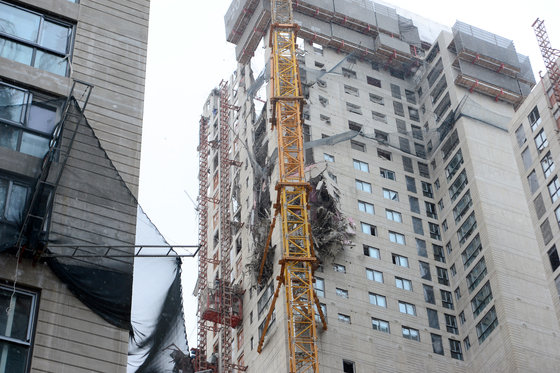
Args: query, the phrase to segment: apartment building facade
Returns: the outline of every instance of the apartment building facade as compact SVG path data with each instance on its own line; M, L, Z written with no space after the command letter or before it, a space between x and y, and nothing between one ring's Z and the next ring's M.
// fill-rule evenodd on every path
M135 234L149 6L149 1L32 0L16 1L0 1L0 305L0 372L125 372L127 363L132 285L132 259L85 258L75 254L93 254L103 245L124 245L125 254L131 254L135 243Z
M320 370L326 372L407 372L413 369L434 372L509 372L554 371L560 360L556 346L559 334L558 309L559 296L555 279L558 275L556 190L554 167L543 168L534 191L526 180L530 173L549 165L557 145L551 123L546 146L537 124L527 143L534 156L524 163L514 132L520 123L529 134L527 119L537 102L544 123L545 100L539 97L528 59L518 53L510 40L459 22L433 40L422 40L413 20L400 16L395 9L364 1L295 1L294 18L300 26L298 43L301 80L307 104L303 108L306 167L314 196L324 185L330 197L328 205L317 202L310 210L321 208L346 221L340 234L337 251L316 250L321 263L315 273L315 289L327 318L328 330L323 330L317 317ZM263 47L268 57L267 1L234 1L225 17L227 39L235 44L239 67L230 79L229 102L236 110L231 112L231 154L235 167L219 168L219 146L211 147L208 158L209 198L220 200L220 172L231 172L232 282L243 288L243 321L233 332L233 361L258 373L273 365L277 371L288 371L286 299L282 288L261 353L256 351L277 282L281 249L280 228L273 231L268 275L259 285L256 280L274 207L277 176L276 133L270 129L266 67L262 71L252 71L254 54ZM208 207L208 258L220 261L220 206L215 202ZM209 119L208 141L216 145L220 128L220 91L212 92L202 114ZM222 351L220 333L208 332L208 355ZM538 211L531 206L537 192L550 197ZM219 265L208 264L208 284L220 276ZM314 240L333 244L314 230ZM551 228L541 228L547 219Z

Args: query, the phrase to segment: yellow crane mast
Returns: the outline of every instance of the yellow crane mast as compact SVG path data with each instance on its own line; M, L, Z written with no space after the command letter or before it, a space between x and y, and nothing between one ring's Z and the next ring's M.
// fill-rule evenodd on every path
M284 283L286 292L286 306L288 322L289 368L290 373L303 372L318 372L317 335L314 306L316 302L313 285L313 265L316 259L312 251L311 238L311 231L308 219L308 194L309 184L305 181L301 111L303 102L296 52L296 37L298 26L293 22L292 5L291 0L271 0L271 15L270 43L271 51L271 87L272 125L276 128L278 136L279 180L276 186L277 194L276 213L280 213L282 229L283 252L278 286L273 299L258 348L260 352L280 287Z

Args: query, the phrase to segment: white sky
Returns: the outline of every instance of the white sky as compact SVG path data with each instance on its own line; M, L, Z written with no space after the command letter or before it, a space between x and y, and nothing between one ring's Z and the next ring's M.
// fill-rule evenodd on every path
M232 0L191 1L179 0L153 0L151 5L140 183L140 202L145 211L169 242L173 244L196 244L198 240L198 226L194 205L184 191L196 202L198 191L198 127L203 105L209 93L223 79L227 79L236 67L234 46L226 42L223 18ZM397 6L449 27L459 20L513 40L518 53L529 55L535 72L545 70L531 24L538 17L544 20L553 47L560 49L560 0L509 1L497 0L444 1L440 0L428 1L404 0L391 2ZM196 300L191 294L197 278L197 259L185 259L183 266L184 305L189 346L196 347Z

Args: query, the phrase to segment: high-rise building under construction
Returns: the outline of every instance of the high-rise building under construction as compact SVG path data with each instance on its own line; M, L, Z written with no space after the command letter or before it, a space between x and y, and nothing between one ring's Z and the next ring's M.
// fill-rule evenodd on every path
M309 218L311 238L316 257L314 287L327 328L315 308L317 358L321 372L546 372L559 370L560 261L556 247L560 241L560 184L555 164L559 158L557 125L558 103L551 103L548 79L536 84L528 58L518 53L511 40L460 22L436 35L429 32L442 27L405 17L391 7L368 1L332 0L293 1L293 18L298 27L297 55L304 106L301 112L306 179L309 183ZM291 354L287 341L293 319L280 276L284 264L281 216L276 217L279 151L275 130L271 82L270 1L235 0L225 16L226 39L236 45L237 71L210 94L202 113L200 149L201 221L199 355L222 370L245 369L249 372L289 371ZM265 324L269 327L260 347Z

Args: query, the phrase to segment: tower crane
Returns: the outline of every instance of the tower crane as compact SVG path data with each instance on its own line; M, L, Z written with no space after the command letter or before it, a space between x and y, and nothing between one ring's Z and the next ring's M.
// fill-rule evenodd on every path
M293 22L292 0L271 0L271 19L270 36L271 58L271 87L272 125L277 131L278 146L279 178L276 187L277 192L276 213L280 215L282 230L281 234L283 247L278 285L268 314L258 348L260 353L281 285L285 285L288 332L289 366L289 373L310 372L318 372L317 330L315 320L315 305L323 321L324 317L314 293L313 280L313 266L316 260L311 243L311 230L308 218L308 196L309 184L305 181L302 122L302 111L303 99L296 53L296 36L299 26Z

